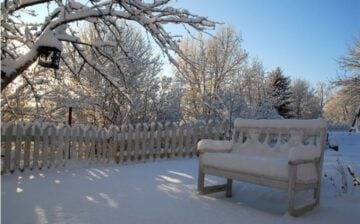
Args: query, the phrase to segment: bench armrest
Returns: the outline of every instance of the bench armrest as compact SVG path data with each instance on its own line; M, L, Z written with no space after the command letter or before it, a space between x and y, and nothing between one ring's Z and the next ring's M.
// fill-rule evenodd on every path
M291 165L295 165L307 163L315 163L320 161L321 151L319 147L313 146L306 146L302 145L304 146L299 146L290 148L288 156L288 163Z
M200 140L197 145L197 149L200 153L207 152L230 152L232 149L233 144L232 141L218 140L202 139L204 140Z

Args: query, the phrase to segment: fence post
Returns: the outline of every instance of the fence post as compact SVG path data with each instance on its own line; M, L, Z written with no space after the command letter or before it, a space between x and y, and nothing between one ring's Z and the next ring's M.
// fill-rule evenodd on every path
M64 138L65 136L64 142L64 146L63 150L64 153L63 158L63 162L62 166L65 166L67 162L67 160L70 160L70 155L71 143L70 139L71 127L72 126L66 125L64 127Z
M125 161L126 161L127 158L125 156L125 148L126 134L127 126L125 125L121 125L120 140L120 145L118 155L118 162L116 163L121 163Z
M186 155L186 153L184 149L184 144L185 146L184 141L185 143L184 134L184 130L185 124L184 122L180 122L178 132L178 154L179 158L180 156L184 158Z
M24 171L24 169L29 167L30 154L31 144L31 137L33 133L33 127L32 123L28 122L25 127L24 129L25 135L25 143L24 152L23 165L21 171Z
M172 137L171 135L171 143L170 147L171 153L171 158L174 158L178 156L178 146L177 148L178 142L178 127L177 123L173 122L172 121L171 133Z
M156 138L156 145L155 154L157 159L162 158L163 152L164 139L165 139L164 135L164 131L163 129L164 127L161 122L158 122L157 125Z
M109 155L108 163L112 161L111 160L112 158L115 162L116 160L116 159L118 148L119 143L118 141L119 137L118 132L119 134L119 128L117 126L113 126L111 127L110 136L111 136L110 139L111 139L110 142L111 149Z
M141 161L146 161L149 155L148 149L149 145L149 140L148 142L149 136L148 138L149 132L149 126L145 123L143 123L142 140L142 148Z
M134 152L133 145L134 147L133 137L134 129L133 125L129 124L128 124L127 141L127 152L128 160L131 161L132 161L134 156Z
M16 126L16 139L15 146L14 159L12 171L13 172L18 169L20 169L20 164L22 147L23 131L23 125L20 121Z
M155 143L155 135L154 135L156 127L156 123L152 122L150 125L149 140L149 160L153 159L154 161L155 157L154 147Z
M5 134L6 138L5 147L4 164L4 172L10 172L11 156L12 147L13 135L13 124L9 123L6 125L8 125L5 129Z

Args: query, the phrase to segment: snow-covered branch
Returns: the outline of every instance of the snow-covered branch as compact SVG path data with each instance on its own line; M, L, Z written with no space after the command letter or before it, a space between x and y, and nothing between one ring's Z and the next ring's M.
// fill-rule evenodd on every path
M76 32L70 31L70 24L79 21L95 24L103 23L109 26L116 26L118 20L131 21L136 23L145 29L168 57L170 61L175 62L170 52L175 52L181 57L185 57L179 48L175 36L167 32L164 27L165 24L180 24L191 27L196 30L201 31L215 28L215 22L211 21L204 17L192 14L188 10L182 9L175 9L168 6L170 0L155 0L150 2L146 2L138 0L105 0L91 1L85 4L76 0L72 0L64 2L60 1L32 0L14 0L1 2L1 29L2 33L1 60L1 85L2 89L6 87L18 76L37 60L38 56L38 49L44 42L44 37L53 35L61 42L70 42L75 45L80 44L86 44L79 39ZM36 12L32 11L32 6L41 4L48 7L49 13L40 24L29 21L23 21L23 15L28 14L35 17ZM93 67L98 66L95 61L86 61L86 63Z

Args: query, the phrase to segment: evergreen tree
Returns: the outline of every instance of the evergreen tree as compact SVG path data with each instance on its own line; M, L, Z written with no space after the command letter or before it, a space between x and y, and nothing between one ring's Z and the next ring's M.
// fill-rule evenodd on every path
M290 97L291 97L290 86L290 82L291 82L289 77L284 76L282 71L278 66L276 69L271 72L267 78L267 98L268 102L272 104L279 114L285 118L290 118L291 116L291 111L290 106L291 102Z

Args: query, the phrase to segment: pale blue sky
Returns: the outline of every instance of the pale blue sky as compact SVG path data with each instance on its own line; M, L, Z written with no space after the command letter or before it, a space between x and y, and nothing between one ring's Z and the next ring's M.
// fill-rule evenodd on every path
M177 8L186 8L191 12L208 18L215 21L231 25L243 36L243 48L253 57L257 57L263 64L267 73L279 65L285 73L293 78L300 77L309 81L314 85L319 81L330 81L343 72L339 69L336 59L346 54L347 47L351 45L356 37L360 37L360 0L235 0L172 0L169 4ZM167 27L173 33L186 35L186 31L180 25ZM46 14L46 7L42 6L35 8L40 15ZM164 74L170 75L171 71L167 65Z
M360 37L360 0L245 0L174 0L171 5L187 9L193 13L208 17L210 19L232 25L243 36L243 46L252 57L256 57L262 62L267 72L279 65L285 73L293 78L300 77L305 79L314 84L319 81L327 81L333 79L342 72L339 68L336 59L346 54L348 46L352 44L356 36Z

